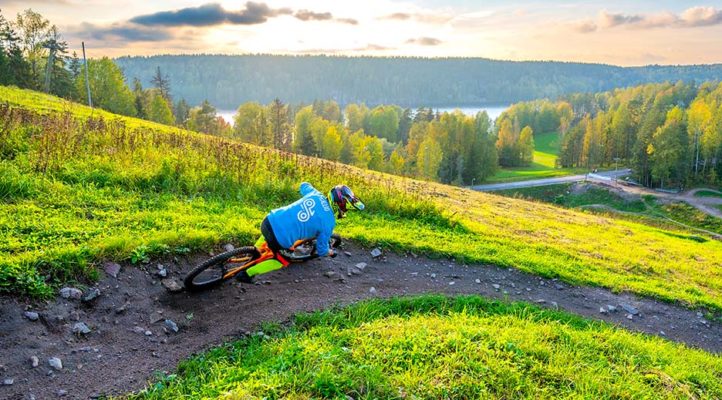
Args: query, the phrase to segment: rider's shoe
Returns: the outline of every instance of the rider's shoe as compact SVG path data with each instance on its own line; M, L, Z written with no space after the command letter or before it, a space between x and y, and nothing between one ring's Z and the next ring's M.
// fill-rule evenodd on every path
M253 283L253 279L252 277L248 275L247 271L243 270L244 271L240 271L236 276L236 279L241 282L251 284Z

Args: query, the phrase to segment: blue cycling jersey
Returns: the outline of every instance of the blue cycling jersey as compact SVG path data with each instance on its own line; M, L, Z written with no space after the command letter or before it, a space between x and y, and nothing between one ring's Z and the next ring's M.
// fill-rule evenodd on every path
M329 251L329 242L336 223L334 213L326 197L307 182L303 182L300 187L300 192L303 197L290 205L272 210L267 217L279 244L284 248L290 248L296 241L301 240L316 238L316 245L318 256L326 256Z

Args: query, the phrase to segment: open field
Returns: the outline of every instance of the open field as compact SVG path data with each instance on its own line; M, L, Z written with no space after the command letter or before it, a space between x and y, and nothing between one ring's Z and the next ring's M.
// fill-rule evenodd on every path
M519 198L537 200L570 208L583 208L593 211L604 213L616 211L623 212L618 217L639 221L652 226L669 227L680 229L681 225L672 223L670 220L695 228L712 232L722 235L722 219L709 215L683 202L660 201L652 195L636 196L626 199L607 189L590 184L587 189L576 192L572 190L575 184L560 184L541 187L536 187L497 191L498 194ZM697 230L690 228L689 233L698 234Z
M511 182L524 180L550 178L577 174L589 172L581 168L567 169L556 168L556 162L559 145L559 134L555 132L534 135L535 145L535 149L532 163L529 167L507 168L500 168L495 175L488 178L484 183L492 183Z
M1 107L0 152L4 155L0 167L0 232L0 290L21 295L43 296L52 293L53 283L94 278L95 263L108 259L141 261L149 256L200 250L224 241L247 244L258 234L258 224L266 211L296 198L297 183L306 180L323 189L344 180L367 202L368 212L354 214L338 225L341 234L362 243L509 267L578 284L593 285L722 310L722 243L712 240L699 241L682 232L547 205L365 171L320 160L280 152L128 118L84 119L89 112L85 107L63 103L64 114L41 115L31 106L33 93L4 87L0 92L0 101L26 105Z
M695 196L702 197L722 197L722 192L713 191L709 190L700 190L695 193Z
M647 398L657 399L690 398L710 399L722 397L722 358L654 337L631 333L604 323L593 322L561 312L545 311L520 303L500 303L472 296L449 299L440 295L415 298L367 301L346 308L296 316L294 325L287 329L274 325L265 326L262 333L215 349L181 363L177 372L164 377L142 392L128 396L132 399L200 398L242 399L247 398L346 398L350 396L356 399L399 398Z

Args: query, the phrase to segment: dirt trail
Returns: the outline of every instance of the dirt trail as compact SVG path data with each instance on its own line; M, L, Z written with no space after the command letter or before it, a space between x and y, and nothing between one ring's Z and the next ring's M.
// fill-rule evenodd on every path
M316 260L264 276L265 281L258 285L229 283L216 290L198 294L170 293L160 284L155 262L143 267L123 266L117 278L104 277L96 286L102 294L90 304L62 299L46 304L30 304L6 297L0 299L0 383L12 379L12 385L0 385L0 398L5 399L92 398L107 394L120 394L142 389L157 371L170 372L184 358L257 329L261 321L285 321L295 313L320 309L336 304L348 304L366 298L428 293L477 294L491 298L530 301L545 307L559 308L588 317L605 320L634 330L662 336L713 352L722 352L722 324L706 321L701 313L677 306L597 288L573 287L562 283L492 266L461 266L448 261L387 254L380 260L373 261L368 250L354 245L346 245L351 256L341 255L335 259ZM160 261L176 280L206 255L185 259ZM347 276L348 268L362 262L369 264L360 275ZM86 335L72 333L73 325L83 321L92 331ZM53 370L47 360L52 357L60 358L63 370ZM22 315L27 310L39 312L39 320L34 322ZM165 323L168 318L177 324L179 331L174 334ZM630 318L622 306L635 308L639 312ZM616 306L616 311L600 313L600 308L608 305ZM31 357L38 357L39 366L32 368Z

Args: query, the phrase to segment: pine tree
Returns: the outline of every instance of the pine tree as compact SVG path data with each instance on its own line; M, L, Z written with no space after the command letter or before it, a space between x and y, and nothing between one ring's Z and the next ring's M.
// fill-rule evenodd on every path
M151 82L155 88L159 91L160 95L170 104L172 104L172 100L170 92L170 81L168 77L162 74L159 66L157 65L155 74L151 80Z
M276 148L286 150L290 150L291 142L290 128L288 118L288 107L277 98L269 105L270 123L273 139L273 146Z

